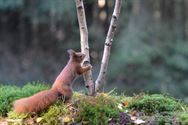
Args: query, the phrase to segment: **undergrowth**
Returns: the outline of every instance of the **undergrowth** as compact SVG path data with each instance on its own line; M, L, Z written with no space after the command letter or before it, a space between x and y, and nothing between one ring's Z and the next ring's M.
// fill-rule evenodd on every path
M114 94L114 92L105 93L101 93L94 97L87 96L81 93L75 92L72 98L69 102L65 103L61 100L58 100L57 102L46 109L36 114L17 114L11 110L12 108L12 104L15 100L20 98L29 96L39 91L50 88L47 86L42 84L36 83L31 83L33 84L28 84L21 88L14 86L8 86L0 85L0 116L4 117L8 115L8 117L5 117L12 120L7 122L9 124L13 123L22 124L48 124L52 125L63 124L72 124L95 125L108 125L131 124L135 125L135 119L141 119L144 121L143 125L151 124L158 125L188 125L188 105L176 99L166 95L156 94L151 95L147 94L140 94L132 97L128 97ZM0 121L1 124L1 118Z

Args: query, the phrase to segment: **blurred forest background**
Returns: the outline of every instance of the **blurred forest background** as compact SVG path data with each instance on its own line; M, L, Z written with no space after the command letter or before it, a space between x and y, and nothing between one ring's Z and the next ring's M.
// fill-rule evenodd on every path
M169 93L170 95L188 100L188 0L123 0L123 6L118 23L118 30L115 35L110 62L108 74L108 82L107 89L117 88L121 92L128 94L138 93L142 91L154 93L155 92ZM0 0L0 83L16 85L22 85L27 82L36 81L43 81L46 83L53 83L55 78L67 62L68 58L66 51L69 47L80 51L79 32L75 4L74 0ZM103 48L104 43L114 5L114 0L84 0L89 34L89 39L91 58L95 79L99 71ZM81 78L74 83L74 88L78 90L82 89L84 85Z

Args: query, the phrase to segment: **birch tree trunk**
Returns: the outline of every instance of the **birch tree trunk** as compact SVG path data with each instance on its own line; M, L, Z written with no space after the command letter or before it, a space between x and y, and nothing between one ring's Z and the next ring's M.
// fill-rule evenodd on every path
M100 70L99 74L95 83L95 90L98 92L102 91L106 81L106 77L108 65L110 54L113 38L117 27L117 21L120 13L122 2L122 0L116 0L113 14L111 20L109 28L105 42L103 54Z
M86 56L83 62L83 65L90 65L89 47L88 42L88 32L86 20L85 15L85 11L83 3L83 0L75 0L76 4L77 14L79 25L80 35L81 51L81 52L85 54ZM94 95L95 93L95 89L92 76L92 71L90 70L83 75L84 77L85 85L87 89L87 94L90 95Z

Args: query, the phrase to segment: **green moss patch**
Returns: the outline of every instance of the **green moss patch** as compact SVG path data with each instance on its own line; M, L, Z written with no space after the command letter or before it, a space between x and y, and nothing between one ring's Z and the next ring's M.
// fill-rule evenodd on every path
M186 106L183 103L176 99L169 96L158 94L149 95L147 94L141 94L139 95L135 95L137 96L133 97L128 107L129 108L133 110L136 110L141 111L148 115L153 114L159 113L163 113L167 112L168 113L176 111L185 109Z
M177 115L178 122L182 125L188 125L188 112L179 112Z
M88 97L80 99L79 101L80 102L75 105L76 106L78 111L76 112L78 113L77 116L76 121L79 123L91 125L103 125L107 124L109 119L112 118L116 118L119 112L117 100L109 96L99 95L95 97Z

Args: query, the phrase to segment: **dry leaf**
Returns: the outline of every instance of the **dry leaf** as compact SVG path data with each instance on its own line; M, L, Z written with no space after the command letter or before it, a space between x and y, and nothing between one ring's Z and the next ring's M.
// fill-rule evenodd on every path
M70 122L70 118L67 116L66 115L63 119L63 122L66 123Z
M108 94L103 92L99 94L102 96L105 97L109 96L108 95Z
M122 106L124 106L120 103L119 102L118 107L121 111L123 109Z
M37 124L38 123L42 121L43 119L44 118L40 117L36 119Z
M135 110L131 112L131 116L137 116L137 110L136 112Z
M137 118L138 117L132 116L131 115L131 120L135 121Z
M136 124L142 124L146 122L147 121L144 121L140 119L137 119L133 122Z
M128 107L129 103L126 99L123 103L123 106Z

